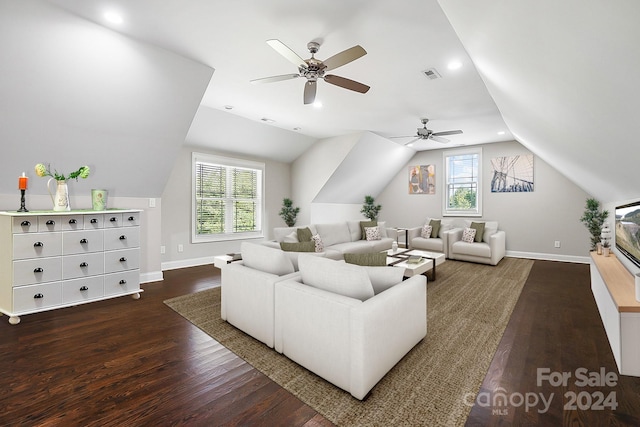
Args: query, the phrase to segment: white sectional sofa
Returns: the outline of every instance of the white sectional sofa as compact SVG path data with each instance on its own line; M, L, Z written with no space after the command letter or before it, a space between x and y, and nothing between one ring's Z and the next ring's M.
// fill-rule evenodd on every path
M420 274L402 282L403 270L395 267L364 267L348 264L342 261L301 253L298 259L300 271L295 273L290 259L282 250L245 242L242 246L243 261L222 266L222 294L221 317L233 325L359 399L363 399L381 378L412 348L426 336L426 277Z
M357 253L376 252L391 249L393 241L397 240L397 229L386 228L384 220L377 223L380 234L380 240L367 240L363 238L361 223L367 221L354 220L349 221L321 224L314 224L292 227L278 227L274 228L274 236L275 242L267 243L271 246L276 247L280 247L279 242L288 242L293 243L298 241L296 234L298 228L310 228L312 235L319 235L323 245L325 256L332 259L343 259L344 253Z

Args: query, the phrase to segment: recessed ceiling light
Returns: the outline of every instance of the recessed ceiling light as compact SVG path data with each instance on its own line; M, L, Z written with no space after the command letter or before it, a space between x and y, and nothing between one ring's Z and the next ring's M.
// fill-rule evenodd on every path
M232 110L234 107L230 105L225 105L224 108L226 110Z
M453 60L455 61L452 61L447 65L448 69L453 70L454 70L458 69L462 67L462 63L459 61Z
M109 11L104 14L104 18L109 22L115 24L119 24L123 23L123 19L121 15L118 13L114 11Z
M299 127L294 127L293 130L295 131L299 131L303 128Z
M265 118L263 118L260 120L266 123L274 123L275 121L276 120Z
M504 131L500 131L496 133L499 135L504 135L507 133Z
M314 107L317 108L322 108L323 105L321 101L315 101L313 104Z

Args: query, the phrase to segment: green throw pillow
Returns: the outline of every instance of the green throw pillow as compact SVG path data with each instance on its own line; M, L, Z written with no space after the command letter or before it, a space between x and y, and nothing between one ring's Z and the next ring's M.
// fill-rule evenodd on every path
M300 252L315 252L315 243L312 241L305 242L280 242L280 246L283 251Z
M439 220L431 219L429 225L432 227L431 238L438 238L439 230L441 226L441 220Z
M298 241L301 242L307 242L312 241L312 235L313 235L311 231L308 227L304 228L298 228L297 231Z
M360 222L361 234L361 240L366 240L365 226L366 227L374 227L378 225L377 220L373 220L371 221L362 221Z
M474 241L477 242L482 242L484 233L485 223L482 223L472 222L470 226L470 228L477 230L475 236Z
M385 252L375 252L371 253L344 253L344 259L346 263L348 263L363 266L386 266L386 258L387 256Z

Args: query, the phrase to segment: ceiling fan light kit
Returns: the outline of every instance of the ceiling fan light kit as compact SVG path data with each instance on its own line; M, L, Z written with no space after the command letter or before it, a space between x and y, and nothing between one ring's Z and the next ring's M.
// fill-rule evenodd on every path
M289 74L269 77L252 80L251 83L257 84L274 82L302 77L306 78L303 95L304 105L314 104L317 90L317 81L320 79L330 84L360 93L365 93L371 88L359 82L335 75L325 73L355 60L363 56L367 53L361 46L357 45L343 51L323 61L313 57L319 50L320 44L316 42L310 42L306 45L311 54L311 58L304 60L286 45L277 39L266 40L270 46L288 60L298 67L298 74Z

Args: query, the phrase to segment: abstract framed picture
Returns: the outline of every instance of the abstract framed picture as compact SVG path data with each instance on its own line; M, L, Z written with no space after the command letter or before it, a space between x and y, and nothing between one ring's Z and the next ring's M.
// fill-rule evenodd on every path
M435 167L435 164L425 165L409 166L409 194L426 194L431 195L435 194Z
M491 161L493 171L491 183L491 192L534 192L534 179L533 154L527 155L518 155L514 156L493 158Z

